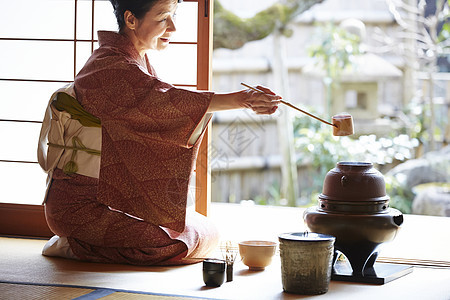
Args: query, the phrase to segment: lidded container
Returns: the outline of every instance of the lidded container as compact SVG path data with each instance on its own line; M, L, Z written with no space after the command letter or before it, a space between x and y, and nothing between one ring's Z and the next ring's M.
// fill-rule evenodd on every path
M218 259L207 259L203 261L203 279L206 286L213 287L217 287L221 286L224 282L225 278L226 263L224 260Z
M329 235L306 232L295 232L291 233L286 233L279 235L279 244L281 264L282 282L283 290L290 293L306 295L313 295L326 293L328 291L331 274L335 237Z

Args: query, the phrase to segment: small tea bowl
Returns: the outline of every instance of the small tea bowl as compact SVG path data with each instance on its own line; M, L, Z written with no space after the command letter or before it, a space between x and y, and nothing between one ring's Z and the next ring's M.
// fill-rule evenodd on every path
M276 250L277 244L276 242L269 241L253 240L248 241L244 241L239 243L239 252L243 262L252 271L261 271L265 269L271 262Z

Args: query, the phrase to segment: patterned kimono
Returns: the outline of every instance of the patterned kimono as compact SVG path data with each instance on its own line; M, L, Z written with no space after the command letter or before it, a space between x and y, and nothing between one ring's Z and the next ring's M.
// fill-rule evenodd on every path
M205 257L217 246L217 233L206 218L187 209L188 185L204 130L211 117L207 110L213 94L209 92L192 91L177 88L158 79L146 56L142 58L127 37L113 32L100 31L98 35L100 47L95 51L75 79L73 90L66 88L63 92L73 96L88 114L99 120L101 127L96 129L80 125L74 116L57 110L50 103L48 111L52 126L58 128L61 136L48 143L48 150L40 150L39 162L49 174L49 187L45 203L46 218L49 226L56 235L67 237L73 254L82 260L143 265L165 265L191 263L184 257ZM55 162L48 163L53 151L60 153ZM52 136L43 129L40 135L50 140ZM94 158L95 150L100 150L101 155ZM90 152L84 150L97 147ZM92 130L84 135L85 130Z

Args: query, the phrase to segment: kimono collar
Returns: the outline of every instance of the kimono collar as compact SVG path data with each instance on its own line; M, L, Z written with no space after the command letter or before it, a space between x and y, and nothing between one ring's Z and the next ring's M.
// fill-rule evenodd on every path
M108 47L115 48L129 57L136 61L143 66L148 67L147 63L148 59L146 54L145 57L141 57L139 53L131 41L127 36L111 31L98 31L98 38L100 47Z

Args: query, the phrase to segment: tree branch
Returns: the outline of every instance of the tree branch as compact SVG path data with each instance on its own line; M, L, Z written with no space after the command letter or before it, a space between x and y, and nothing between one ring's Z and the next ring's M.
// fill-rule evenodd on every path
M276 30L280 30L286 33L286 29L289 23L297 16L323 0L283 0L258 13L253 18L241 18L223 7L218 0L214 0L214 26L213 49L219 48L236 49L240 48L247 42L263 39L272 33Z

